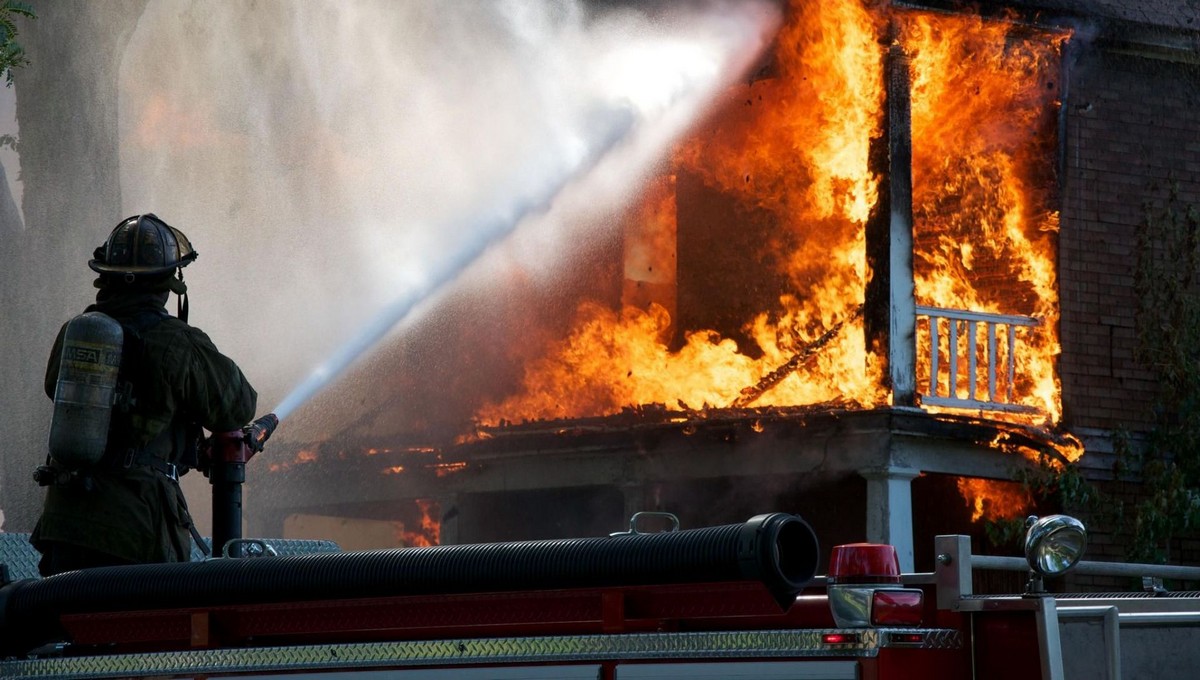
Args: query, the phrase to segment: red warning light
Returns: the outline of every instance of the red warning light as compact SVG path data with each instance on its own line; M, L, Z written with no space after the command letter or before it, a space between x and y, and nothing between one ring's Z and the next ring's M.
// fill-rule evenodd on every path
M922 622L923 599L923 592L919 589L880 589L874 591L872 598L871 619L872 625L883 626L917 626Z
M885 544L854 543L835 546L832 550L828 575L828 584L899 584L901 580L897 554L893 546Z
M915 645L923 645L925 642L925 633L891 633L888 638L889 644L906 645L904 646Z

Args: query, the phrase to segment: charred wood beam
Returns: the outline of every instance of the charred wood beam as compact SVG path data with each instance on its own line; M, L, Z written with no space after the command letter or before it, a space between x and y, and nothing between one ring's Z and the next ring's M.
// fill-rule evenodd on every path
M776 385L803 365L840 333L846 323L858 318L864 312L861 304L850 316L838 322L815 340L805 346L782 365L762 377L755 385L742 389L739 397L730 404L729 408L742 408L751 404Z
M894 25L885 57L886 106L881 138L874 141L871 161L873 171L880 176L879 198L866 226L866 251L870 273L865 292L865 338L868 351L887 360L885 378L891 391L893 405L914 405L916 401L915 372L915 307L913 273L911 90L909 60L898 40L898 30Z

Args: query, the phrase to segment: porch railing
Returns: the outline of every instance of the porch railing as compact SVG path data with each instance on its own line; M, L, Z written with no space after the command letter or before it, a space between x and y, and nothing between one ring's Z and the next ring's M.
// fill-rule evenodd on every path
M982 313L917 305L916 312L918 320L926 318L929 337L929 389L921 395L921 403L948 407L1011 412L1037 412L1036 408L1014 402L1014 383L1016 378L1017 332L1019 328L1031 328L1040 325L1035 317ZM939 350L941 328L944 324L947 331L947 360L943 367ZM979 367L982 361L987 363L986 386L982 391L979 384ZM959 368L966 359L966 385L960 386ZM1005 337L1007 350L1001 358L998 352L998 337ZM979 324L986 326L986 347L979 341ZM940 388L943 369L947 372L946 391ZM1003 390L999 385L1003 377Z

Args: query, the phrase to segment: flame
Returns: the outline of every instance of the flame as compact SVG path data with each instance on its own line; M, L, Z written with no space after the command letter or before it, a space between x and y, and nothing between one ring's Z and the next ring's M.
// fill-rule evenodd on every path
M761 104L714 133L684 141L674 159L675 172L687 172L747 206L769 212L779 227L775 242L762 244L785 254L777 264L795 292L782 294L774 307L744 320L744 330L757 346L753 355L740 350L736 341L708 329L682 333L681 347L671 347L671 299L624 305L619 311L589 299L579 305L572 331L526 367L521 389L509 398L483 406L476 415L482 422L522 419L543 419L614 413L628 405L659 403L686 408L725 407L832 327L854 316L863 296L866 265L862 227L877 196L877 180L868 169L870 138L878 132L883 75L876 35L881 20L852 0L822 3L794 3L794 18L778 37L779 78L753 84L751 92ZM869 406L885 402L880 362L865 351L862 322L853 319L814 357L756 400L755 405L795 405L843 399ZM662 188L674 187L674 177L659 181L637 213L648 224L674 223L674 201L663 199ZM634 250L637 261L671 262L673 239L663 239L660 226Z
M420 469L433 470L436 477L444 477L462 471L468 467L468 463L464 461L456 461L454 462L438 462L422 464ZM419 447L407 447L406 452L414 454L430 454L435 456L437 460L441 460L441 455L436 448L423 446ZM408 468L404 465L396 464L382 468L382 474L387 475L404 474ZM365 449L366 455L375 455L382 452L387 452L387 450Z
M413 502L421 516L419 522L419 528L415 530L408 530L404 522L396 521L396 537L405 547L425 547L440 545L440 523L434 516L441 508L431 499L417 499Z
M1036 319L1035 326L1001 323L992 342L985 323L954 321L958 346L949 347L949 328L940 329L939 347L932 349L929 321L917 326L917 384L920 391L967 396L968 385L982 385L976 400L989 401L989 358L995 363L995 398L1026 410L989 412L988 417L1022 423L1057 422L1062 416L1057 372L1059 303L1055 269L1059 217L1053 196L1058 64L1067 34L1040 33L1008 21L889 7L889 3L843 0L816 3L792 0L787 21L777 39L771 76L742 85L732 94L739 105L679 144L668 171L650 186L624 229L626 282L620 308L589 299L578 304L570 331L525 366L520 386L506 398L484 404L475 415L483 423L609 415L631 406L660 403L669 409L804 405L837 401L869 408L890 403L882 358L867 350L860 310L869 278L865 228L879 199L879 179L871 162L872 141L883 135L885 36L892 36L908 57L911 101L914 295L920 306ZM681 327L672 283L681 206L676 192L685 177L772 226L745 265L769 267L783 286L778 295L733 322L742 338L710 329ZM980 481L960 484L984 508L1009 508ZM949 370L932 375L934 350L940 366L955 366L956 385L949 385ZM1067 444L1063 456L1077 458L1080 450ZM974 376L965 347L975 347Z
M439 463L431 466L434 470L437 477L444 477L461 471L467 468L468 463L464 461L459 462Z
M1055 268L1058 221L1048 186L1052 186L1057 100L1057 65L1065 35L1020 35L1010 23L965 15L906 14L902 42L911 57L915 292L918 303L941 308L1037 317L1041 324L1033 330L1019 329L1016 349L1002 337L998 347L998 364L1015 356L1016 384L1008 385L1006 375L1000 374L1001 390L1012 388L1018 402L1038 407L1052 423L1061 416L1060 388L1054 363L1060 351L1057 338L1058 296ZM976 337L963 337L985 357L988 343L980 325ZM921 336L920 356L930 356L928 329ZM967 366L959 365L959 395L969 379ZM976 380L986 385L986 361L978 362ZM950 348L943 341L938 353L944 362L952 359ZM948 388L948 373L938 376L943 395ZM929 381L929 361L924 362L922 379Z
M1028 492L1017 483L977 478L962 477L957 480L958 490L972 510L972 523L986 516L991 519L1009 519L1026 514L1031 502Z
M1014 442L1012 434L1008 432L999 432L987 445L1002 452L1024 456L1029 462L1038 463L1051 451L1057 455L1050 458L1052 464L1056 462L1069 464L1077 462L1085 451L1085 445L1076 437L1068 433L1059 434L1060 441L1040 441L1041 448L1034 448Z
M268 467L269 472L278 472L299 465L308 464L317 461L318 457L317 452L307 449L303 449L298 451L292 460L279 463L271 463Z

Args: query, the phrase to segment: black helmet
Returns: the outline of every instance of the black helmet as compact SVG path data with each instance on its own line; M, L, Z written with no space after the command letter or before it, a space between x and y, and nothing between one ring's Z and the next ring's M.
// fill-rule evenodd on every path
M139 277L152 278L170 273L191 263L197 256L188 238L179 230L168 225L152 213L126 218L115 227L104 244L94 250L94 259L89 261L89 267L98 273L123 275L126 282L132 282Z

